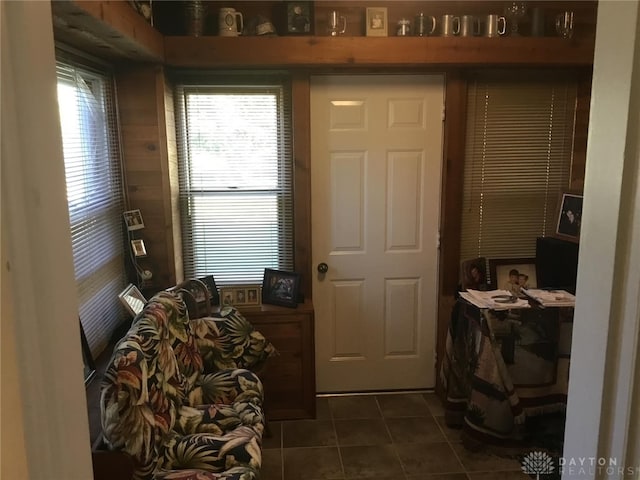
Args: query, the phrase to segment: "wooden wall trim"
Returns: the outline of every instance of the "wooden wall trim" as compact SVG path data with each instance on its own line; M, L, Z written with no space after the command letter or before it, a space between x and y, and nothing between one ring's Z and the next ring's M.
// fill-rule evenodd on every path
M312 294L312 287L311 226L311 175L310 154L311 150L310 141L310 83L308 71L298 71L293 73L292 78L293 126L294 184L294 241L295 271L301 274L301 290L305 298L311 299Z

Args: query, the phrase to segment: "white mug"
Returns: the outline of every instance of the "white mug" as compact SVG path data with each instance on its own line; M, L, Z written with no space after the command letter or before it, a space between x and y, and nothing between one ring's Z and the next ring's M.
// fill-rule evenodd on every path
M237 36L241 34L243 29L243 17L241 13L236 11L234 8L221 8L219 11L219 30L218 34L221 36Z
M487 37L496 37L504 35L506 31L506 21L505 17L495 14L490 14L486 16L485 34L483 34Z

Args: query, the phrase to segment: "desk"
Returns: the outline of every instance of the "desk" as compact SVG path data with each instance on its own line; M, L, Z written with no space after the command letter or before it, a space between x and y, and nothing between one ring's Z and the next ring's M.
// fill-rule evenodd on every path
M444 356L440 371L440 378L446 394L445 407L445 420L450 427L463 427L463 437L487 445L515 447L526 440L525 421L528 416L564 411L566 406L573 308L533 308L499 312L474 306L460 298L455 305L448 331Z

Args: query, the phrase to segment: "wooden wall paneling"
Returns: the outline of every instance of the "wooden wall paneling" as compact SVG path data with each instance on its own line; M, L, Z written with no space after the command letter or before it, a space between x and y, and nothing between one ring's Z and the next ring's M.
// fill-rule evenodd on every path
M437 355L436 367L438 372L441 363L450 317L459 280L461 222L462 214L466 127L467 82L462 72L458 70L450 70L446 74L444 142L444 160L442 192L440 236L440 271L436 351ZM439 376L437 375L437 388L439 388Z
M586 162L587 139L588 135L590 104L591 97L592 69L590 69L579 74L580 78L578 88L575 123L575 129L573 151L573 157L571 169L569 188L576 191L583 191Z
M170 218L167 226L168 232L167 234L172 236L173 242L174 256L173 261L175 269L175 284L184 280L183 259L181 223L179 197L179 183L178 158L176 136L175 107L173 92L173 86L165 74L164 79L164 106L166 126L167 173L169 200Z
M312 298L312 276L314 272L312 264L311 247L311 186L310 163L310 88L309 73L302 71L297 71L292 74L293 128L294 182L294 209L295 271L301 274L301 291L306 298Z
M161 66L140 66L122 69L116 73L117 96L127 199L129 208L141 210L146 227L137 235L144 240L148 256L139 260L141 266L152 271L154 276L151 282L152 288L159 289L175 284L175 272L173 238L166 233L171 220L165 199L170 197L167 178L166 128L163 102L164 92L158 77L163 78L163 70Z

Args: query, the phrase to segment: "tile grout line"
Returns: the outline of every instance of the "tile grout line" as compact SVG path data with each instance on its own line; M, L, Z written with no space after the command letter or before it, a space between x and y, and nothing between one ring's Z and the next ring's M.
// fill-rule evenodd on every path
M327 404L331 421L332 426L335 437L337 451L343 478L346 478L346 473L339 440L335 423L335 419L331 405L330 398L327 398Z
M445 416L442 416L443 422L443 426L438 422L434 414L431 409L429 405L429 410L436 424L440 430L446 442L456 458L463 470L463 472L467 478L470 478L466 467L459 456L454 447L449 437L445 431L446 423ZM440 399L438 400L442 403Z
M385 417L379 402L377 395L374 397L378 407L381 418L387 432L391 441L391 445L398 461L402 470L405 480L409 479L408 478L408 474L401 459L395 442L388 425L387 424L387 418Z

